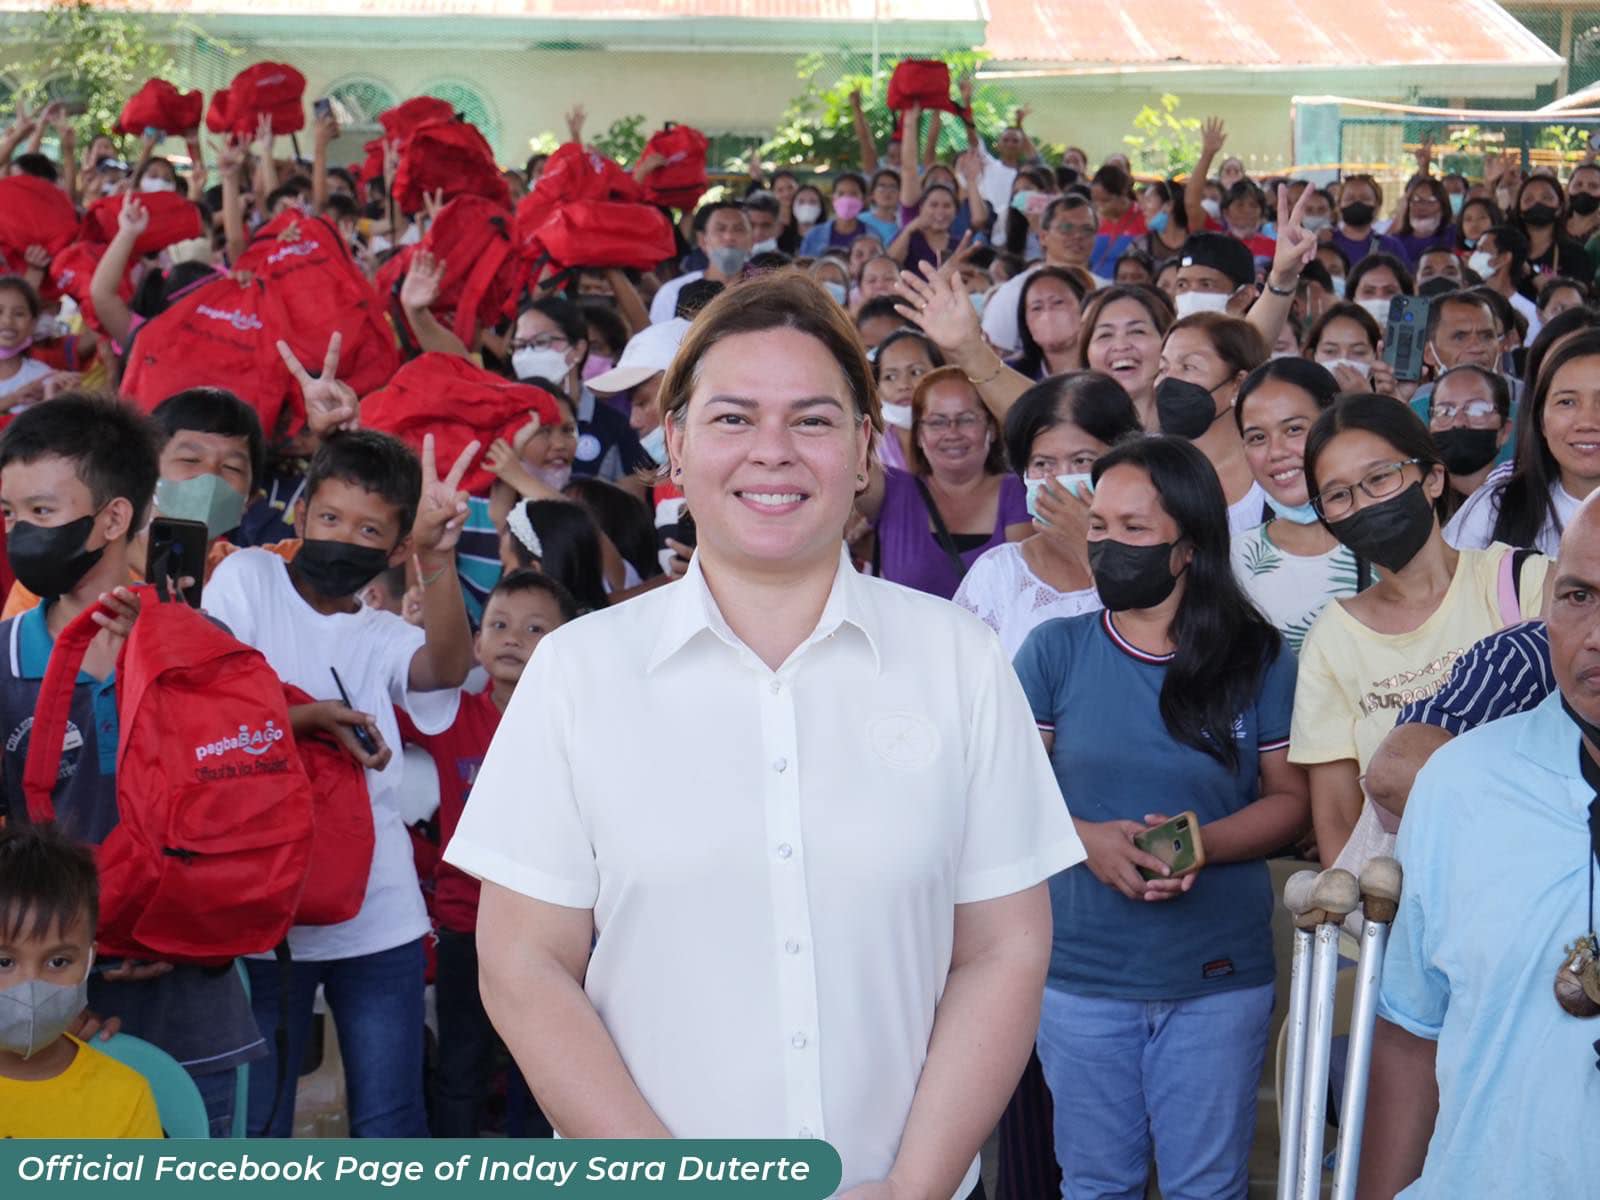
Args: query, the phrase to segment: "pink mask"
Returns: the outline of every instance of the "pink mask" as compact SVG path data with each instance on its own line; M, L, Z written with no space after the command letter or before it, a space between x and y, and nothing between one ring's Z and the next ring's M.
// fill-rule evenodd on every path
M582 380L587 381L612 369L614 365L613 360L607 356L591 353L586 359L582 372Z
M833 202L834 212L837 217L848 221L856 218L863 209L863 202L861 198L849 194L835 197Z
M8 360L24 354L32 345L33 340L31 337L10 348L0 347L0 361Z

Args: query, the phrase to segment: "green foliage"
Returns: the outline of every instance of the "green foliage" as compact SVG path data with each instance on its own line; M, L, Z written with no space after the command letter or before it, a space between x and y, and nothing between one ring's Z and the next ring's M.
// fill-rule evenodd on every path
M106 10L84 0L54 0L41 15L9 18L1 28L6 58L0 61L0 73L20 81L15 98L35 111L51 100L63 100L84 110L71 121L80 141L113 128L126 98L150 76L159 76L185 87L169 46L155 39L140 15ZM190 36L195 28L181 21L173 29Z
M770 139L760 147L759 155L769 168L788 167L824 174L862 167L850 100L852 93L859 92L865 118L880 155L885 153L896 119L885 103L888 80L899 58L882 58L877 82L869 70L849 71L834 78L825 74L831 59L817 52L798 60L795 73L803 88L787 107ZM1014 96L1004 89L979 82L974 90L973 103L975 122L981 135L991 146L1012 119L1017 106ZM953 89L962 76L974 73L987 55L976 50L936 56L950 66ZM942 152L956 152L966 148L966 136L959 119L943 113L939 143ZM728 170L742 171L749 163L732 157L724 164Z
M649 135L645 131L646 117L642 114L632 114L615 119L604 133L592 139L590 144L604 154L620 164L632 164L638 161Z
M1198 159L1201 151L1201 121L1197 118L1176 116L1181 103L1178 96L1168 93L1160 96L1159 107L1146 104L1132 121L1137 132L1123 137L1135 173L1168 176L1190 169Z

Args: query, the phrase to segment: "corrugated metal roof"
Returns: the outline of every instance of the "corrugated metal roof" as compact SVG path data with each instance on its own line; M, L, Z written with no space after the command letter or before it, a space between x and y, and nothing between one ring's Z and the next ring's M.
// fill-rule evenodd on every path
M697 18L793 21L810 20L871 23L875 17L884 23L899 20L922 22L983 20L983 0L650 0L140 0L132 4L113 1L96 6L156 14L323 17L428 17L451 16L490 18L632 20ZM0 11L37 11L47 6L39 0L0 0Z
M1170 66L1177 64L1236 65L1248 67L1362 67L1441 64L1561 63L1560 57L1492 0L1363 0L1011 0L989 0L990 20L985 48L995 57L992 65L1023 64Z

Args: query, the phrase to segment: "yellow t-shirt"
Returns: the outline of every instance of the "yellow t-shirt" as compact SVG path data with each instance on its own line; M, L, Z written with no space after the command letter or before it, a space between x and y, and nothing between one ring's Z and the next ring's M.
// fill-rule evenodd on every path
M1474 643L1504 626L1499 597L1501 560L1512 548L1497 543L1483 550L1461 550L1456 572L1439 608L1415 631L1392 635L1375 632L1352 617L1337 600L1327 605L1309 631L1301 650L1292 722L1289 762L1310 766L1355 758L1361 772L1405 705L1428 698L1442 686L1455 663ZM1519 592L1523 615L1532 618L1538 613L1550 560L1534 554L1522 566Z
M70 1038L78 1051L64 1072L48 1080L22 1081L0 1076L0 1137L29 1138L161 1138L163 1134L153 1096L146 1080L137 1072L74 1038Z

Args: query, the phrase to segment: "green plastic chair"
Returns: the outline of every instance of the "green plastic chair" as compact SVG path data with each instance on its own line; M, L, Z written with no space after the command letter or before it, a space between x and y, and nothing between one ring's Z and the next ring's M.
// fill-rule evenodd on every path
M249 1081L249 1064L243 1064L236 1068L236 1083L233 1127L231 1133L232 1139L244 1139L248 1137L247 1119L248 1115ZM235 958L235 966L242 983L247 1001L251 998L250 980L243 959Z
M150 1086L157 1106L159 1119L168 1138L209 1139L209 1121L204 1102L196 1085L181 1065L167 1053L140 1038L119 1033L107 1041L92 1044L95 1049L122 1063L143 1076Z

